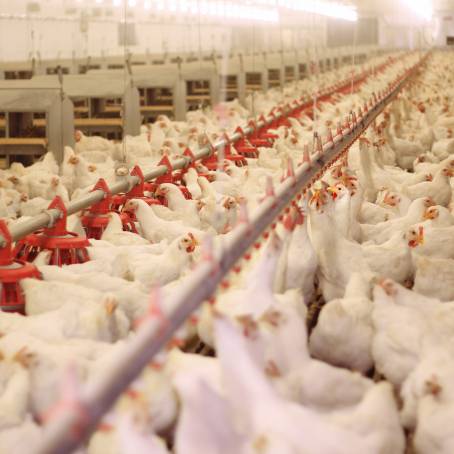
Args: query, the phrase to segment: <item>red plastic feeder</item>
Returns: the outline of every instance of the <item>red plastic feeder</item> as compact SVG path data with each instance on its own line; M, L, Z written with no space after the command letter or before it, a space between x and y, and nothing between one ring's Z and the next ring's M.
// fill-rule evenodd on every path
M86 232L87 238L100 240L110 220L108 214L113 211L113 207L115 204L122 203L123 199L112 195L108 186L104 179L100 179L93 188L91 192L98 190L103 191L105 195L103 199L85 211L81 219L81 222ZM119 213L121 219L123 224L123 229L127 231L136 231L134 222L127 213Z
M272 142L273 143L277 138L278 140L279 136L275 134L269 132L269 129L273 129L271 125L263 126L257 130L254 134L256 133L260 139L266 139ZM259 117L259 122L261 122L266 125L267 121L263 114Z
M20 283L21 279L32 278L41 279L41 275L38 269L33 265L20 260L15 260L12 245L12 239L6 223L0 219L0 232L6 243L4 247L0 248L0 279L1 285L0 306L0 310L7 312L17 312L25 314L25 300Z
M124 194L117 195L112 197L112 210L120 213L123 207L128 200L135 199L140 199L145 201L149 205L154 205L161 204L160 201L155 198L146 196L144 193L147 189L147 183L145 183L144 176L142 171L140 167L136 165L131 171L130 174L132 176L137 176L139 179L139 183L132 188L128 193Z
M76 233L67 231L66 227L67 217L67 210L61 198L58 196L49 204L49 209L56 209L61 212L61 216L57 219L52 227L46 228L34 234L29 235L17 243L15 250L16 258L30 262L34 260L41 251L48 250L52 252L49 263L58 266L84 263L89 261L88 252L86 248L90 246L89 241L85 238L79 237Z
M225 142L224 151L224 159L234 162L237 167L247 166L247 161L245 157L240 154L234 149L232 151L232 144L227 134L223 134L223 138ZM219 163L218 151L217 153L212 145L211 146L213 151L209 158L205 159L202 163L210 170L217 170Z
M249 140L243 132L242 128L238 127L235 132L240 134L240 138L234 145L235 150L241 155L245 157L252 158L258 158L258 152L257 148L252 145Z
M275 138L278 138L278 136L271 134L266 135L266 131L265 127L259 129L255 121L252 120L248 123L252 130L252 132L249 137L250 143L255 147L265 147L267 148L272 147Z
M154 198L158 200L161 204L166 205L166 201L164 197L158 196L155 194L161 184L168 183L176 185L180 190L186 199L193 199L188 189L184 186L178 183L178 180L181 180L183 174L180 172L177 178L173 173L173 168L171 163L167 156L164 156L161 160L158 165L165 165L168 170L164 175L157 177L154 182L145 183L146 190L153 193ZM188 156L187 152L185 151L184 155ZM193 154L191 158L194 158Z

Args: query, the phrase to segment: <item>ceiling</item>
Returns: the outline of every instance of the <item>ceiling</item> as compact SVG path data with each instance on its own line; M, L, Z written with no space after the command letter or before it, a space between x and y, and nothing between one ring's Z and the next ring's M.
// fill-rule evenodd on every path
M389 15L407 13L409 8L403 0L350 0L349 3L354 4L360 13L365 14L385 14ZM441 12L454 11L454 0L432 0L433 9L434 13ZM416 2L418 0L412 0Z

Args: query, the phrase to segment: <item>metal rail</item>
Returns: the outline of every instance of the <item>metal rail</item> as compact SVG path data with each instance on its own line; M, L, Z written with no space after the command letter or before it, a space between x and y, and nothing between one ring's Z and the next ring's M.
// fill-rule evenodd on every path
M40 214L25 222L12 226L10 232L13 241L17 241L38 230L47 227L51 227L63 214L57 209L47 210ZM227 140L223 139L211 146L206 146L194 154L194 159L187 157L182 157L171 162L172 169L175 170L183 169L195 161L209 157L217 150L223 149L226 145L235 143L243 137L240 133L235 133ZM67 205L67 214L70 215L88 208L94 204L103 200L107 194L101 190L97 190L92 192L80 199L72 202ZM299 109L312 107L312 100L308 98L298 100L293 106L274 114L272 117L263 119L256 122L256 130L270 125L274 121L286 116ZM111 195L127 192L139 183L139 178L135 176L129 176L128 178L111 186L110 191ZM320 100L348 88L351 84L351 80L346 80L331 86L319 93L318 98ZM144 180L149 181L166 174L169 171L166 165L160 165L144 175ZM376 72L381 70L386 67L388 63L387 62L370 69L355 78L355 83L362 81ZM247 126L243 131L245 136L254 132L253 126ZM6 241L0 234L0 247L6 246Z
M416 72L424 60L421 60L382 93L372 107L357 118L353 125L346 128L316 154L311 164L305 163L296 168L295 177L288 177L276 190L275 195L265 199L250 218L248 223L238 225L225 245L219 260L205 260L183 281L181 286L167 304L175 309L162 320L151 318L144 320L136 335L126 346L125 350L102 376L87 384L82 389L79 401L71 403L59 417L50 422L45 431L44 440L35 452L39 454L57 454L70 453L92 433L105 412L109 410L118 397L140 373L158 352L164 347L188 316L213 294L226 275L236 263L273 223L280 214L307 185L353 144L392 100Z

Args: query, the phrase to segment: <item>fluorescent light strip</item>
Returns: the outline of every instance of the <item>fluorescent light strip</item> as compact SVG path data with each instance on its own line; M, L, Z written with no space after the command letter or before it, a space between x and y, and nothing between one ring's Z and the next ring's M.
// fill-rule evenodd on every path
M416 14L420 17L425 20L431 20L433 13L433 6L431 0L403 0L407 7L409 8Z
M166 14L199 15L206 17L228 18L234 20L245 20L270 23L278 23L280 19L279 8L286 8L295 11L310 13L351 21L357 21L357 13L355 7L335 2L308 0L258 0L244 4L239 1L223 0L143 0L139 2L135 0L112 0L113 6L119 6L126 1L129 7L139 6L140 2L146 10L154 9L158 12ZM410 3L416 0L405 0ZM100 3L103 0L94 0ZM420 0L421 3L429 0Z
M291 9L325 16L350 21L357 21L358 17L356 9L354 7L339 3L331 2L307 0L280 0L279 4L284 7Z

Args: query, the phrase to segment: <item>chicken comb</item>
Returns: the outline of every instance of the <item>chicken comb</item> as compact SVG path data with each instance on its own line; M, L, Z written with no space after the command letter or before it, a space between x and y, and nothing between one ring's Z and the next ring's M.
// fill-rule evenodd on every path
M296 225L293 213L292 211L284 217L283 224L284 227L287 231L292 232L294 229Z

